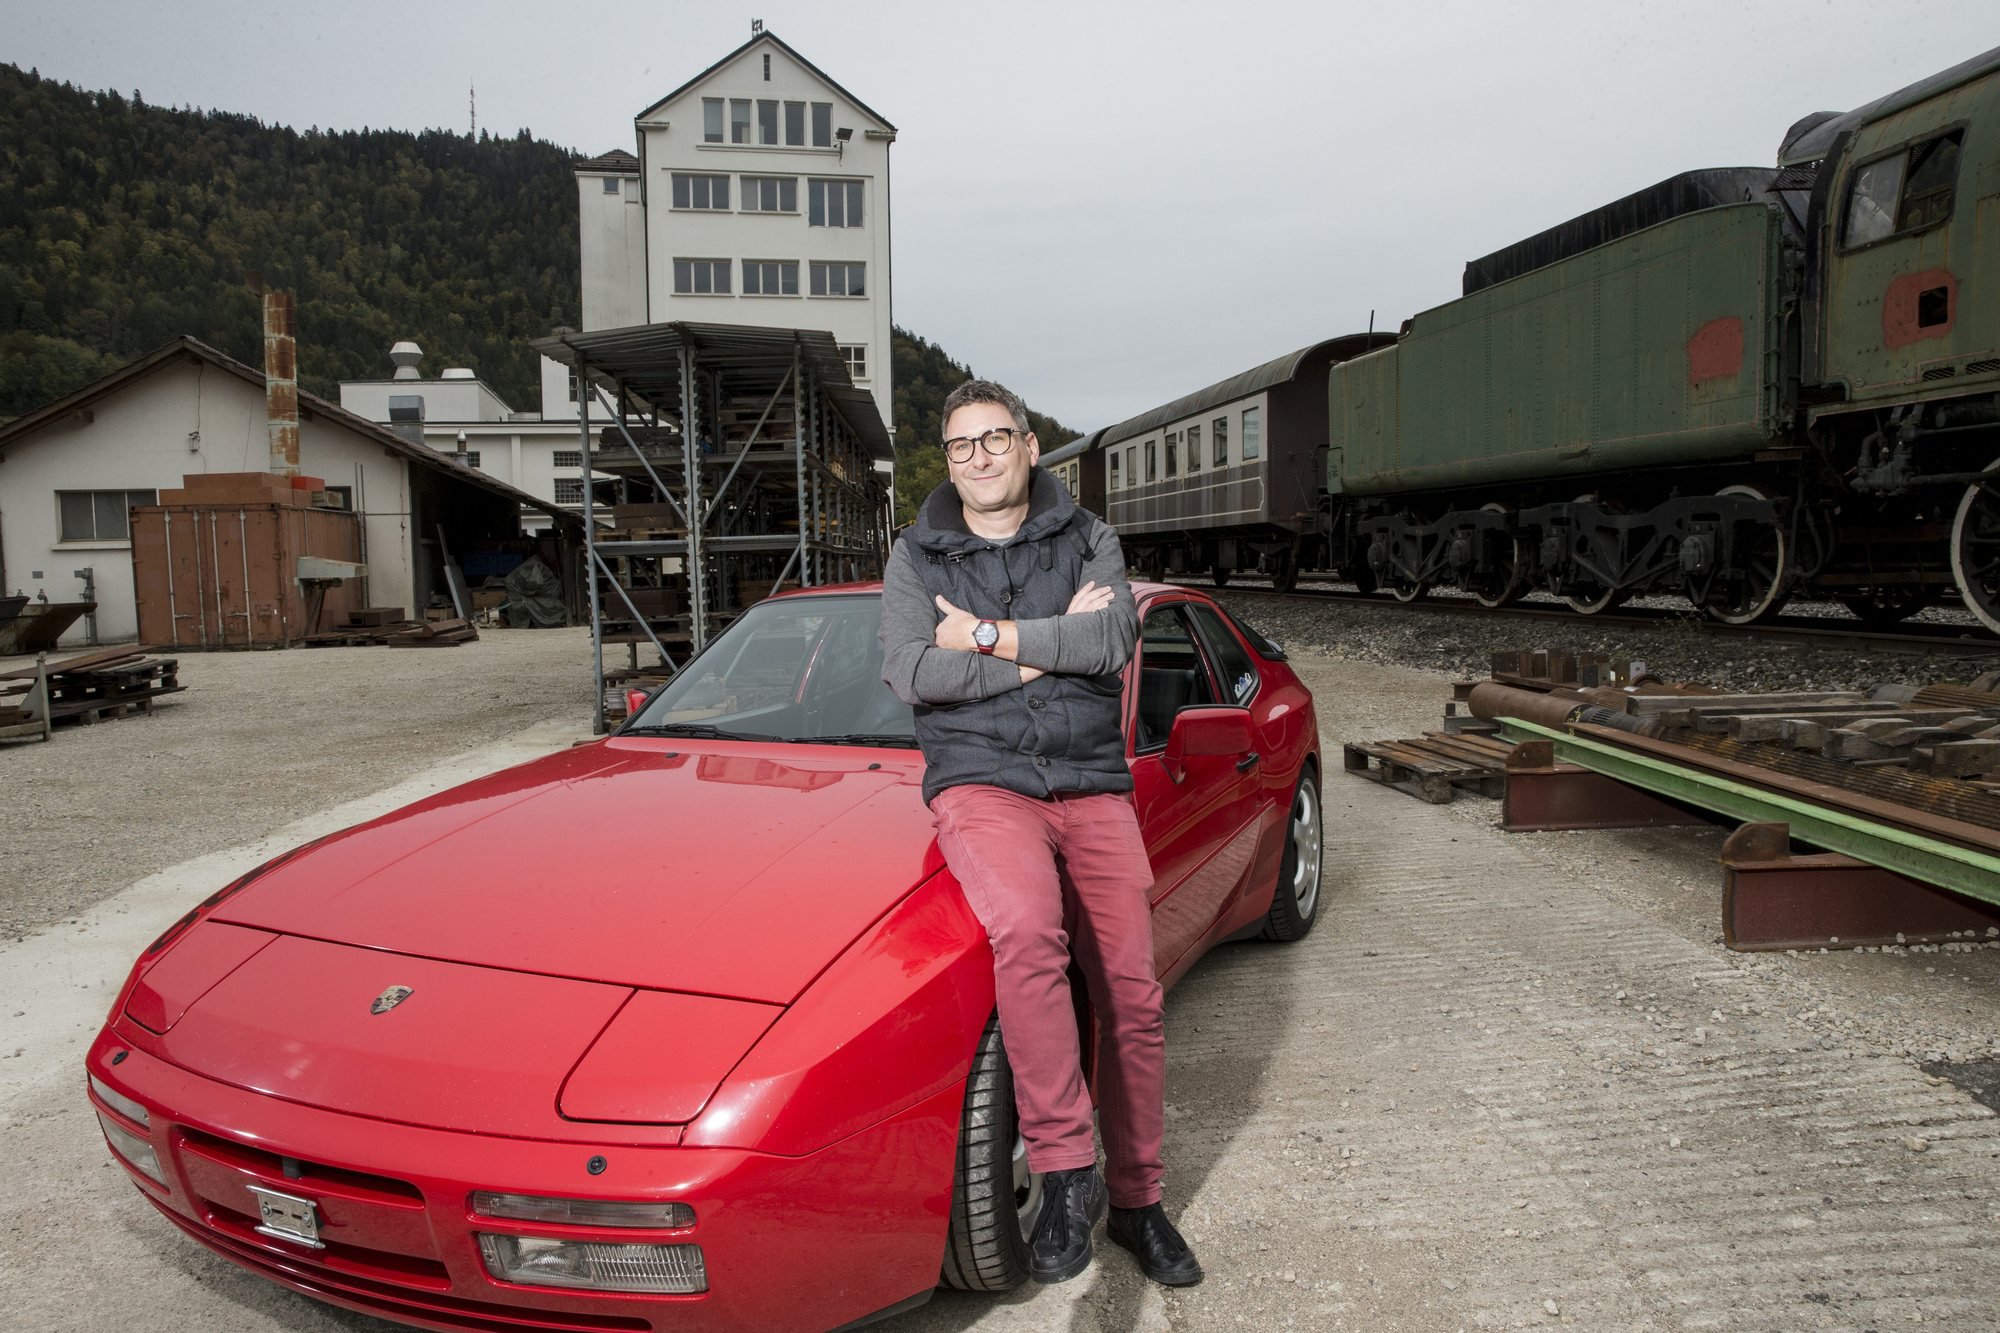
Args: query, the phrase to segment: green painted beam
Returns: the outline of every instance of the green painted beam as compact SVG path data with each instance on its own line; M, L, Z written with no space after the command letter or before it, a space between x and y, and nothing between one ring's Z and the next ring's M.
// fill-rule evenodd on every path
M2000 857L1883 824L1841 810L1761 788L1515 718L1501 718L1502 733L1512 741L1551 740L1557 760L1586 768L1643 790L1747 822L1781 822L1789 825L1793 838L1914 879L2000 905Z

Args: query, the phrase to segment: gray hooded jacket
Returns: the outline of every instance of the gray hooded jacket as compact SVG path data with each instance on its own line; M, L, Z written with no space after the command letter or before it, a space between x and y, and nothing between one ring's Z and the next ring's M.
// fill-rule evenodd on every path
M970 532L955 488L947 481L929 496L916 523L897 540L885 569L881 634L885 683L915 709L915 735L926 758L925 801L951 786L985 783L1039 798L1060 792L1121 792L1133 788L1121 731L1120 680L1136 640L1136 614L1116 533L1100 518L1076 506L1064 485L1038 466L1031 473L1028 517L1013 537L997 544ZM974 652L940 649L935 643L938 595L981 618L1017 622L1017 662L1048 673L1023 686L1016 662ZM1114 602L1101 612L1065 615L1070 599L1086 581L1113 589Z

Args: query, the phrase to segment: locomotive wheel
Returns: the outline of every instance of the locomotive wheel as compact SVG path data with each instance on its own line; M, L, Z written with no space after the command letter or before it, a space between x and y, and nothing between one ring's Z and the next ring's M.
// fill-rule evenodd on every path
M1613 609L1624 602L1627 594L1621 589L1603 587L1599 585L1572 585L1572 591L1561 593L1562 600L1573 610L1583 615L1594 615ZM1581 504L1596 503L1598 499L1597 493L1586 493L1575 497L1574 503Z
M1789 597L1791 577L1789 546L1783 528L1775 523L1759 529L1747 553L1742 553L1743 576L1727 580L1725 593L1705 599L1703 609L1714 621L1734 625L1750 624L1775 614ZM1737 483L1717 492L1718 497L1738 496L1767 501L1772 498L1759 487Z
M1967 487L1958 506L1952 530L1950 551L1953 576L1964 603L1989 630L2000 634L2000 476L2000 459L1984 470L1994 480L1973 483Z
M1407 604L1421 600L1428 594L1429 584L1420 581L1410 582L1398 579L1384 585L1397 602Z
M1213 586L1219 589L1226 586L1230 577L1231 569L1219 562L1215 562L1210 569L1210 579Z
M1937 600L1934 592L1920 585L1883 585L1840 596L1838 601L1863 623L1872 627L1885 627L1899 623Z
M1273 557L1270 572L1274 590L1280 593L1290 593L1296 588L1299 572L1297 559L1294 553L1287 551Z
M1483 608L1494 609L1510 605L1519 600L1524 593L1524 553L1519 536L1509 538L1509 548L1506 567L1499 576L1468 585L1466 589ZM1506 506L1497 502L1489 502L1481 506L1482 511L1505 514L1509 512Z

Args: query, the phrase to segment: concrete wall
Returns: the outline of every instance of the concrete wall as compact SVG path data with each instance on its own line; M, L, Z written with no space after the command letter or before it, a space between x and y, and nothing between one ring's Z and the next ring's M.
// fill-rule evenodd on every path
M586 331L647 323L646 297L645 206L641 182L635 174L610 171L583 172L577 176L582 285L582 328ZM616 190L607 190L607 181L617 184Z
M96 572L99 638L108 641L133 638L137 629L129 540L60 541L58 491L163 490L180 486L184 473L268 471L269 451L263 391L234 375L199 363L173 363L93 403L88 421L67 417L8 444L0 456L0 553L6 588L63 602L77 599L82 586L74 571L87 565ZM408 463L373 440L310 416L301 425L301 470L332 485L355 488L357 506L365 500L369 598L376 604L409 604L412 595ZM82 622L63 638L65 646L84 642Z
M510 415L509 406L492 388L476 378L346 381L340 384L340 406L371 421L388 422L390 397L414 396L423 398L426 422L500 421Z

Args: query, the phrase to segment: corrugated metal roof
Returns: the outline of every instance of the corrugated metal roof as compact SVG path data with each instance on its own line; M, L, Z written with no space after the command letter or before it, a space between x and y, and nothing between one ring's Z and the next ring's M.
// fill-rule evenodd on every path
M834 336L824 331L676 321L553 336L531 342L537 351L561 363L585 369L592 380L615 395L621 385L628 394L669 415L680 415L682 349L690 350L701 368L727 372L734 390L774 393L790 370L796 349L837 411L875 460L893 460L893 443L871 392L854 386Z
M1314 353L1327 348L1342 353L1335 359L1343 359L1392 340L1394 335L1384 333L1372 335L1360 334L1325 340L1284 355L1101 431L1103 445L1117 444L1181 418L1192 416L1215 406L1247 396L1293 379L1302 363ZM1352 350L1344 350L1341 344L1352 344Z
M1095 431L1087 433L1053 451L1042 454L1039 460L1041 466L1046 467L1075 458L1091 449L1109 428L1100 428Z

